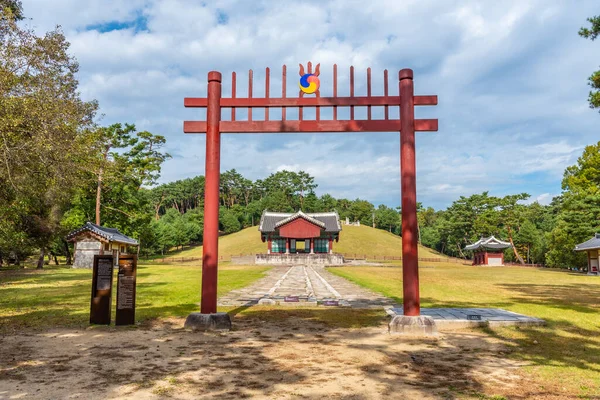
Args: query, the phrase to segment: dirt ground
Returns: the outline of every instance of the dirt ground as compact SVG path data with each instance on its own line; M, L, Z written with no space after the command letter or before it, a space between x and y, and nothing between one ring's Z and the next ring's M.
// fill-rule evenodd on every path
M99 399L122 398L151 399L168 397L178 399L216 398L221 399L254 398L283 399L371 399L488 398L482 394L503 395L511 398L528 398L521 390L528 384L519 373L520 364L507 358L506 349L501 343L479 331L443 333L436 339L411 339L388 335L385 321L378 327L350 329L333 328L318 322L297 318L264 322L261 317L235 316L233 331L224 333L195 333L182 330L184 319L170 319L151 325L131 328L97 327L81 330L65 329L0 336L0 399Z

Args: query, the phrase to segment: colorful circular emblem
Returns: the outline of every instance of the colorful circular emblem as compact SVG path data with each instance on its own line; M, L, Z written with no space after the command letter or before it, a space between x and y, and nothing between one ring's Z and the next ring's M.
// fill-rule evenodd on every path
M316 75L312 74L305 74L300 78L299 85L301 91L308 94L312 94L316 92L319 88L320 84L320 80Z

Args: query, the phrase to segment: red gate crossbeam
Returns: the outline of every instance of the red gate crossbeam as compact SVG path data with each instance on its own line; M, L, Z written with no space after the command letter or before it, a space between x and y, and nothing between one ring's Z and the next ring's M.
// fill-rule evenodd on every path
M284 64L282 76L282 98L269 98L270 88L270 68L266 69L265 98L252 98L253 80L253 70L249 71L248 98L236 98L236 72L232 73L232 97L219 99L219 108L231 108L231 121L219 121L219 133L248 133L291 132L295 133L334 132L388 132L401 131L401 121L397 119L389 119L388 106L401 106L401 96L388 96L388 71L384 70L384 96L371 96L371 69L367 68L367 96L354 96L354 68L350 67L350 97L337 97L337 66L334 64L333 85L334 97L322 97L318 94L314 97L286 97L286 68ZM438 131L438 119L414 119L414 131ZM207 121L184 121L184 133L206 133L207 127ZM190 108L208 108L208 97L190 97L184 99L184 106ZM414 106L430 106L437 105L438 99L436 95L424 96L413 96ZM354 120L354 110L356 106L368 108L368 120ZM385 108L385 119L371 119L371 110L372 106L381 106ZM315 120L303 120L303 111L304 107L316 107L317 115ZM337 107L350 107L350 120L337 120ZM320 120L320 111L321 107L333 107L333 120ZM299 120L286 120L286 108L299 108ZM282 117L278 120L269 120L269 108L282 108ZM239 108L248 108L248 118L244 120L236 120L234 111ZM252 120L252 111L255 108L265 109L265 120ZM308 72L312 73L312 64L308 63Z
M401 120L322 120L318 121L314 120L287 120L285 121L220 121L219 128L220 133L256 133L260 132L267 133L283 133L287 132L292 133L340 132L396 132L401 131ZM438 123L437 119L421 119L415 121L415 131L438 131ZM207 123L204 121L184 121L184 133L206 133Z
M278 121L258 121L254 120L240 121L220 121L219 129L221 133L289 132L387 132L400 131L401 123L399 119L337 120L287 120L283 119ZM338 107L361 106L400 106L400 96L373 96L371 97L329 97L307 98L221 98L220 103L221 108L277 108L300 107ZM438 119L415 119L415 131L438 131ZM184 133L205 133L207 125L206 121L184 121ZM208 98L184 98L184 106L192 108L207 108ZM415 105L421 105L426 106L437 105L437 96L414 96Z

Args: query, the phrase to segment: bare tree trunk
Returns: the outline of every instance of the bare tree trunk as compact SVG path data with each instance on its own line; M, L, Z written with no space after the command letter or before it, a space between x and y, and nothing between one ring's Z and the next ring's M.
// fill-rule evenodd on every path
M56 254L53 254L53 256L55 264L56 265L58 266L59 264Z
M95 221L96 225L100 225L101 221L100 215L101 201L101 191L103 172L103 168L101 168L98 175L97 187L96 200L96 204L95 215L96 219Z
M510 226L508 226L507 229L509 240L510 244L511 243L514 254L520 264L525 264L524 260L523 259L518 252L514 244L512 237L512 232Z
M0 250L0 268L2 268L3 264L3 260L2 253Z
M461 257L462 258L466 259L466 257L462 251L462 250L461 246L459 242L457 242L457 245L458 251Z
M40 255L37 264L37 269L43 269L44 264L45 252L45 248L42 247L40 251Z
M165 193L163 192L161 196L161 200L159 202L155 207L155 220L157 220L158 221L160 219L159 212L161 205L162 207L162 202L164 201Z
M66 259L66 263L67 265L71 265L72 264L72 260L70 251L69 246L67 241L63 239L63 243Z

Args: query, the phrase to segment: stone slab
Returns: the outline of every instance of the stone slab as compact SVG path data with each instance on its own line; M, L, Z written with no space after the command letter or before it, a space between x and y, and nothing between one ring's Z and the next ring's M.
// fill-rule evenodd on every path
M497 326L508 326L512 325L527 326L537 326L547 324L544 320L524 315L501 309L491 308L421 308L421 316L426 316L432 318L439 330L450 330L488 326L492 327ZM391 317L403 316L403 310L401 306L397 308L389 308L386 310ZM482 320L469 320L467 315L480 315Z
M185 329L189 329L193 331L230 331L232 326L230 316L226 313L221 312L217 313L207 314L196 312L189 315L186 320L184 326Z
M426 337L437 336L437 330L436 323L432 317L423 315L419 316L413 316L395 315L389 324L389 334L415 337Z

